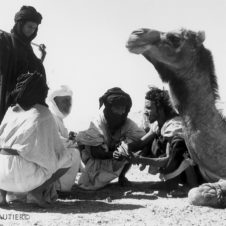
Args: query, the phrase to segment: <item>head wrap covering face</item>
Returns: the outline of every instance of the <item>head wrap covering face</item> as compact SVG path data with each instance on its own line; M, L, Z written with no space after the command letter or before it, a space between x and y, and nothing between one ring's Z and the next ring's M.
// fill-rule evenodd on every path
M30 21L34 22L38 24L40 24L42 19L42 15L38 12L37 12L35 8L31 6L22 6L20 10L21 11L18 11L15 15L14 19L15 23L19 22L20 21Z
M52 113L53 113L58 117L62 119L63 119L69 114L64 114L59 110L58 106L57 106L55 101L54 98L58 96L70 96L72 99L73 94L72 90L67 86L65 85L63 85L58 88L50 92L48 97L47 99L49 107Z
M103 104L104 104L105 108L103 112L109 127L111 130L115 131L122 126L125 122L127 118L127 116L130 110L132 105L132 101L130 95L125 92L121 89L117 87L115 87L106 91L106 93L101 97L99 99L100 109ZM111 111L112 106L116 106L114 107L121 106L125 106L126 108L126 110L124 114L120 115L115 113Z
M45 100L47 96L48 90L48 86L47 86L45 77L41 74L37 72L33 72L35 73L29 73L20 75L17 80L17 83L15 89L11 92L10 97L10 104L12 105L19 104L24 110L28 110L36 104L40 104L46 106Z
M119 87L115 87L106 91L104 95L103 96L99 98L99 107L101 108L104 103L105 107L112 106L120 106L125 105L127 110L127 114L129 112L132 105L132 101L130 96L120 88Z

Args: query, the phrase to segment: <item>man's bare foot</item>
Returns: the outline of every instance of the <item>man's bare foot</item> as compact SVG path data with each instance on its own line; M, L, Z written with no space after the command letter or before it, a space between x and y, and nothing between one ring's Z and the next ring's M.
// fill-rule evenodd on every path
M27 197L27 201L30 203L34 203L38 206L42 208L47 208L51 205L49 204L44 200L42 195L41 192L33 191L32 191L28 193Z

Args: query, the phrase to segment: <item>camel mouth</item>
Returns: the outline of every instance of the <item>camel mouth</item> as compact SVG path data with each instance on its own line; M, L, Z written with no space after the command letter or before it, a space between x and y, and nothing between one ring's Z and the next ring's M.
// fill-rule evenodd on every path
M129 44L127 44L126 47L129 51L129 52L137 54L140 54L144 52L144 49L148 46L145 44L141 44L137 45L136 43L136 46L133 42L133 44L131 43Z
M126 48L130 50L136 48L142 48L146 46L146 44L138 44L140 45L136 44L136 45L133 43L127 43L126 46Z
M139 38L139 37L136 36L136 39L133 34L132 38L130 38L126 44L126 48L131 52L134 52L135 53L140 50L148 48L146 47L152 45L153 45L157 43L158 42L154 42L152 43L146 40L147 41L143 41L141 42Z
M126 47L130 52L137 53L142 53L142 51L146 50L151 47L149 46L157 45L160 41L160 32L155 30L151 30L151 32L149 32L149 29L141 29L133 31L129 37L129 39L127 42Z

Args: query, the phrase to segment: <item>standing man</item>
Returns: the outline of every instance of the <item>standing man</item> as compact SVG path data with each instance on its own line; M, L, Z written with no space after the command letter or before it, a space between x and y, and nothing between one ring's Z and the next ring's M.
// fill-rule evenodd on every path
M38 31L38 27L41 22L42 18L41 14L37 12L35 8L31 6L22 6L20 10L16 14L14 18L15 24L13 28L10 33L0 31L0 122L1 122L8 107L11 104L8 97L10 93L15 87L17 81L17 77L22 74L27 73L34 73L35 71L42 74L46 78L45 70L42 61L44 52L43 45L40 48L42 55L40 60L35 55L31 46L31 42L36 36Z

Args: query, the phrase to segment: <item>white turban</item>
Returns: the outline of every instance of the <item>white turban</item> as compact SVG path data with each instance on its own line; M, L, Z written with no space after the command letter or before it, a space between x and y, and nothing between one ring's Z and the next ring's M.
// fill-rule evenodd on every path
M54 114L62 119L66 117L68 115L63 114L58 108L54 100L55 97L60 96L71 96L71 97L73 96L73 92L72 91L69 87L65 85L61 85L59 88L52 90L50 90L47 100L47 102L52 113L54 113Z

